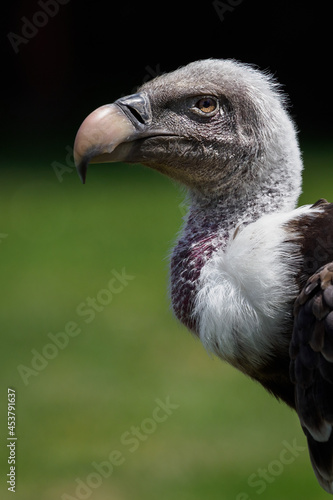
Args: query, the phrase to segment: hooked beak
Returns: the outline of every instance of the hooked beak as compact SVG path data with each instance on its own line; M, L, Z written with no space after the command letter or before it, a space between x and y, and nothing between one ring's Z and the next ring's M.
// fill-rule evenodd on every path
M89 163L99 163L121 161L125 161L128 157L134 141L145 136L148 128L152 121L150 104L147 94L143 92L119 99L115 103L102 106L95 110L84 120L79 129L76 136L74 146L74 160L80 177L83 183L85 183L87 168Z

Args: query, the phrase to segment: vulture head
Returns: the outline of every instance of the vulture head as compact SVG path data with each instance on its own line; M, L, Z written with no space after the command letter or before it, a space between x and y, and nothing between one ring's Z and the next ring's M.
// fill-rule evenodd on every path
M134 95L127 96L97 109L86 118L78 132L74 148L75 162L84 183L88 163L119 162L140 163L155 169L188 187L191 193L202 199L209 199L235 197L235 191L240 196L246 196L254 190L258 192L258 183L262 183L262 190L269 191L271 197L280 190L283 182L284 198L283 203L287 206L294 202L300 192L302 166L293 125L284 108L284 103L277 85L270 77L248 65L231 60L218 60L210 59L192 63L173 72L158 77L140 87Z

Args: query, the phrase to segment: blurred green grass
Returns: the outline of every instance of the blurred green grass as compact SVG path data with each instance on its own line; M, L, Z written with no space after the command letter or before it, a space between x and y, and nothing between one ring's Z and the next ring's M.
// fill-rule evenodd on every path
M95 471L91 463L106 461L113 450L120 451L125 461L96 487L81 493L92 500L173 499L248 500L256 498L275 500L296 498L321 500L327 496L318 486L305 451L264 484L264 491L259 495L259 488L248 484L249 477L278 460L285 441L305 446L305 440L294 414L265 393L263 389L233 369L208 355L203 348L171 315L168 296L168 254L180 228L183 211L181 191L169 180L140 166L116 165L91 166L85 187L81 185L74 170L64 174L61 183L43 157L38 160L3 161L1 172L0 256L1 276L1 336L0 367L1 379L0 418L1 498L11 498L4 477L8 471L6 441L6 395L8 386L16 388L17 406L17 500L56 500L66 494L76 499L77 477L84 481ZM311 203L324 196L333 202L332 149L324 144L304 146L305 173L301 203ZM50 340L48 334L62 332L69 321L77 323L81 330L42 370L30 376L25 384L18 372L18 365L31 366L32 348L41 353ZM88 324L76 311L77 306L106 288L114 270L124 270L134 278ZM158 399L164 401L168 399L179 407L142 440L134 452L122 442L122 435L152 417Z

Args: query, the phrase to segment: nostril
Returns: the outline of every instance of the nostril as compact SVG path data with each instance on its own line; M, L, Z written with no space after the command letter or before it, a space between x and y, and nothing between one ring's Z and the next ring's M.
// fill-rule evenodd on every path
M138 127L147 126L151 124L152 118L150 103L148 96L144 92L135 94L119 99L114 103L121 107L123 111L132 122L134 126L140 126Z
M140 114L134 107L127 105L127 107L132 114L139 123L144 124L145 124L145 122L143 118Z

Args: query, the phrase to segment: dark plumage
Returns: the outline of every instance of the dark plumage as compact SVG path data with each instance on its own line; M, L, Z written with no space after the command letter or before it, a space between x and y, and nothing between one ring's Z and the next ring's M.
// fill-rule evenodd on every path
M249 66L229 60L208 60L196 62L144 84L137 93L97 109L82 124L75 140L75 161L84 182L88 163L115 161L140 162L165 174L187 187L190 208L182 233L171 257L171 299L176 316L201 339L206 348L259 382L270 392L296 410L307 438L313 467L320 484L328 493L333 493L333 256L333 205L321 199L316 204L295 209L301 186L302 163L294 126L287 112L284 100L278 86L271 77Z
M331 492L331 488L333 461L332 451L333 441L332 433L333 415L333 262L322 267L314 274L308 280L297 299L294 308L295 319L290 349L290 377L295 386L295 406L298 412L303 429L307 437L311 460L318 479L325 489Z

